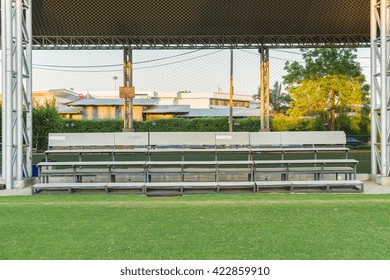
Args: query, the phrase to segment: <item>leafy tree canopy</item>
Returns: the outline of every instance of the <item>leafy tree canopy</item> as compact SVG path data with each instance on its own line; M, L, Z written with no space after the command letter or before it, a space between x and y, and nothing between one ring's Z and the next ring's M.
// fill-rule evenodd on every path
M297 62L290 63L286 63L285 69L288 73L283 78L291 98L290 108L287 113L295 117L305 116L322 116L325 123L329 123L330 130L336 130L335 121L337 115L346 115L353 111L358 112L364 103L367 92L367 86L364 84L365 80L360 65L356 60L356 49L316 49L314 50L301 50L305 63L301 64Z
M270 91L270 105L273 112L284 113L289 107L289 102L290 104L291 99L288 93L282 91L282 84L278 82L275 82L273 87Z
M284 69L289 73L283 77L284 83L289 85L298 84L305 80L311 79L311 80L325 77L329 75L338 75L340 74L349 77L362 79L361 82L365 81L360 64L360 63L356 61L357 57L356 53L356 49L338 49L334 48L330 49L317 49L311 50L303 49L301 50L304 61L304 64L300 64L299 62L295 61L291 63L287 62Z
M270 89L270 97L269 95L270 108L273 113L285 113L288 108L289 108L289 104L291 100L289 94L285 92L282 91L282 83L276 81L274 84L272 89ZM260 87L257 94L252 97L256 100L260 100Z

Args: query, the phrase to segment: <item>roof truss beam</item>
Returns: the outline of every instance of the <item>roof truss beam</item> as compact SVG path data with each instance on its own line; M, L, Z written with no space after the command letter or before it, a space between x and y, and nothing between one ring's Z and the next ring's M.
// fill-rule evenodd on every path
M93 36L86 36L82 37L76 36L33 36L33 49L117 49L129 48L134 49L229 49L233 48L240 49L259 49L260 47L279 48L305 48L328 47L369 47L370 43L370 36L363 34L352 34L350 35L319 35L305 36L307 35L265 36L258 35L250 36L178 36L128 37L106 36L99 37Z

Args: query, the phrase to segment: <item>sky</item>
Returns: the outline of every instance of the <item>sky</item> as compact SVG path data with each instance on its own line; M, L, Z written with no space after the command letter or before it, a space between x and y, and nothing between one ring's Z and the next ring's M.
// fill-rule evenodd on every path
M229 92L230 66L230 50L217 50L133 50L133 57L134 68L133 77L133 82L137 92L143 91L174 92L185 90L193 92L215 92L219 90L223 92ZM72 89L77 92L93 94L94 91L112 91L114 94L123 83L123 51L117 50L33 50L33 90L46 89ZM243 50L234 50L234 93L253 95L259 88L260 70L260 59L258 51L253 49ZM287 73L283 70L286 61L303 61L300 49L270 49L270 87L277 81L282 82L282 76ZM370 52L368 48L360 48L357 54L367 81L369 81ZM114 77L119 77L115 82Z

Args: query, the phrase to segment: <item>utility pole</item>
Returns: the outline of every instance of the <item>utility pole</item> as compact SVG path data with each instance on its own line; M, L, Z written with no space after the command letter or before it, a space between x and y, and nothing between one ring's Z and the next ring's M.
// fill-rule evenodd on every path
M118 90L117 89L117 84L118 76L114 75L116 76L113 76L114 84L114 91Z
M269 81L269 48L265 47L261 47L259 51L260 53L260 97L260 123L261 131L270 131L270 106L269 102L270 98Z
M229 112L229 132L233 132L233 96L234 92L233 79L233 49L231 49L230 56L230 93Z
M125 48L124 51L124 86L119 89L120 98L124 98L124 125L123 132L133 132L133 99L135 96L135 89L133 86L133 70L132 65L133 61L132 56L132 48Z

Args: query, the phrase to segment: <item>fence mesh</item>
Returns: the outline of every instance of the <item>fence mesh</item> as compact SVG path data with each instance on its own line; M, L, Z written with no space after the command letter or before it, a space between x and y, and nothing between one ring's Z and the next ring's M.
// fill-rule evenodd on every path
M135 120L152 120L158 118L166 118L229 117L230 50L133 50L133 81L136 91L133 114ZM116 50L70 50L66 51L54 50L35 50L33 54L33 106L54 100L63 116L67 118L88 120L93 119L119 119L123 117L123 99L119 99L119 87L123 85L123 52ZM233 54L234 91L233 95L234 105L233 114L235 118L259 117L260 111L258 98L260 82L260 55L256 50L246 49L236 49ZM282 91L286 92L282 77L287 74L284 68L286 63L296 61L303 63L302 51L296 49L270 49L270 89L277 82L282 84ZM362 67L366 80L370 82L369 48L358 49L357 58ZM368 131L366 136L358 138L368 142Z

